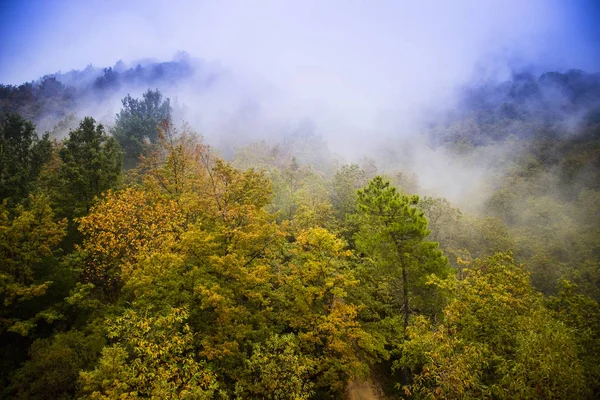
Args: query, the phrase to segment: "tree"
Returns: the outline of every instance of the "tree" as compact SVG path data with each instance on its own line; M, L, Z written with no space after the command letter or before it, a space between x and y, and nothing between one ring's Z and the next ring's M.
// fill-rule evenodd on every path
M283 237L273 218L264 209L270 198L269 183L262 174L250 170L241 172L219 159L213 163L207 164L208 186L200 188L202 196L194 196L196 200L186 204L197 213L196 223L191 224L181 243L187 265L192 266L195 285L196 310L193 326L201 333L202 355L210 359L219 360L219 365L233 373L253 341L264 338L268 331L273 285L273 273L271 268L274 248Z
M171 115L172 109L168 98L163 100L162 94L157 90L148 90L141 99L136 99L128 95L122 100L123 108L116 117L115 126L112 133L121 146L125 153L124 164L125 168L129 169L136 165L145 145L158 142L158 125L164 122L171 122Z
M408 339L403 345L403 357L395 363L396 367L409 368L415 372L412 384L404 386L404 392L418 398L436 399L523 398L552 399L585 398L588 393L583 369L579 360L572 330L552 317L543 305L542 296L534 291L527 273L522 266L515 265L511 255L497 254L486 259L477 259L469 266L464 279L432 280L432 284L449 292L451 299L444 311L440 325L434 326L424 317L418 317L408 329Z
M399 308L402 312L404 330L408 325L411 311L410 298L416 294L428 275L435 273L445 277L447 273L447 261L437 249L437 244L423 240L428 236L427 221L422 212L415 207L420 199L416 196L407 196L398 194L395 188L379 175L371 180L365 188L358 191L356 219L360 228L355 237L357 248L364 254L372 258L378 267L382 269L381 279L401 290L392 290L393 302L399 302Z
M590 398L598 398L600 394L600 371L597 367L600 363L600 306L596 300L580 293L581 289L574 283L561 279L558 283L558 295L547 298L547 305L554 317L561 321L574 330L574 336L579 357L583 366L586 379L586 386L590 388L591 394Z
M253 348L252 355L246 360L247 368L239 378L236 384L236 395L240 398L254 397L255 398L300 400L309 399L314 395L314 383L309 379L317 365L317 360L303 353L298 344L298 339L292 334L279 335L275 334L268 339L265 344L256 344Z
M58 180L56 190L61 191L54 195L64 215L72 218L88 214L98 195L107 190L114 187L119 183L121 176L122 153L117 142L112 138L106 135L103 126L90 117L85 117L76 130L71 131L59 153L60 158L62 162L58 170Z
M109 338L114 343L109 347L104 348L97 368L91 371L81 373L84 399L144 398L159 399L212 399L217 391L216 376L205 363L196 358L194 348L194 334L187 323L188 312L183 309L170 309L165 312L154 316L141 315L129 309L121 316L107 321Z
M329 200L329 194L323 178L320 174L315 171L309 170L303 179L301 188L293 194L294 202L298 207L291 221L291 225L294 230L305 230L314 227L323 227L330 230L334 228L336 224L333 208Z
M83 277L85 281L95 284L97 290L101 290L108 295L115 295L120 288L121 274L129 274L140 258L147 257L155 252L168 250L169 245L179 238L183 231L184 215L177 203L173 200L164 198L155 193L135 188L128 188L118 192L108 191L97 204L93 206L89 214L77 220L79 230L85 238L79 252L83 257Z
M8 114L1 119L0 126L0 200L8 199L9 203L13 205L27 198L28 194L32 191L35 181L39 174L43 164L49 160L52 149L52 145L47 134L40 140L35 131L35 127L31 122L27 121L17 114Z
M382 353L378 361L385 361L397 357L406 338L410 315L416 313L422 313L432 316L440 311L442 298L436 290L425 283L431 274L446 276L449 271L447 260L437 248L437 243L425 241L428 234L427 221L422 212L416 208L419 198L415 196L400 195L393 186L379 175L370 181L366 187L358 191L357 204L357 212L352 218L359 230L354 236L356 248L362 253L363 257L356 267L356 274L361 284L352 294L351 298L356 302L365 305L359 317L366 331L375 336L385 343L386 352ZM409 371L402 368L402 382L407 382Z
M58 266L59 246L65 234L66 221L54 221L54 215L45 196L30 196L29 208L19 204L12 217L4 205L0 205L0 260L0 299L3 305L0 311L0 334L9 331L27 336L39 320L51 321L60 317L44 302L38 302L48 291L52 284L53 275Z
M428 227L431 231L428 239L439 244L440 248L448 257L452 265L460 268L460 264L456 261L460 258L469 258L469 248L467 219L463 215L459 209L452 207L449 201L443 198L439 198L425 197L419 201L418 208L423 211L428 223Z
M8 398L29 399L68 400L76 397L79 387L78 382L79 374L82 369L88 369L94 365L105 343L104 338L98 334L87 335L78 331L70 331L59 333L48 339L39 339L34 342L28 351L30 357L16 373L8 390Z
M357 190L365 186L367 182L366 172L356 164L343 165L334 175L332 184L333 188L331 196L331 201L337 217L340 221L344 221L347 215L353 214L356 210L357 196Z
M349 262L353 252L347 249L343 241L323 228L316 227L300 232L289 250L289 260L280 265L277 275L277 289L275 294L278 306L277 322L285 324L287 330L296 333L301 351L317 361L311 377L317 388L341 392L348 380L369 375L367 361L384 353L383 343L363 329L357 317L361 307L353 303L348 291L360 282L355 278Z
M271 177L274 195L270 207L274 211L278 211L278 220L292 220L299 207L297 200L297 193L302 189L304 180L310 173L310 169L300 166L295 156L286 167L273 172Z

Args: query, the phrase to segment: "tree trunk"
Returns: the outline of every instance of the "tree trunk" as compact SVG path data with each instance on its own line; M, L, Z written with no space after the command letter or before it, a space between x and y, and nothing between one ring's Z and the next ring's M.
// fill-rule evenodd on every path
M407 339L407 334L406 334L409 321L409 312L408 289L408 284L406 267L403 266L402 269L403 294L403 298L404 320L404 338Z
M407 331L409 319L409 312L408 289L408 283L406 267L404 265L402 268L403 300L404 318L403 328L404 341L408 340ZM402 385L407 385L410 374L408 368L404 367L401 370L401 379Z

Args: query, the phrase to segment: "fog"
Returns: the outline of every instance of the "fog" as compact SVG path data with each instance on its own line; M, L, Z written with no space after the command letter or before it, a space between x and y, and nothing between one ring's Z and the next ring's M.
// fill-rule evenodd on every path
M161 82L155 85L176 103L176 118L187 121L211 143L226 153L235 147L258 139L277 141L298 128L302 121L312 121L314 133L325 138L331 151L350 161L371 155L383 169L405 168L418 172L421 188L426 192L436 192L458 202L485 187L488 162L505 153L505 148L487 149L481 155L457 162L442 149L434 149L420 134L449 110L458 108L461 91L468 84L507 80L516 69L527 69L536 73L574 68L596 71L600 64L595 45L594 17L590 17L589 2L529 1L341 1L234 1L230 2L94 1L62 1L5 2L1 12L7 23L1 29L0 83L20 84L57 71L85 70L86 66L126 68L153 61L186 60L194 69L187 78ZM109 125L120 108L119 100L127 93L138 97L148 86L123 85L108 95L78 104L77 115L91 115ZM87 69L94 78L102 71ZM382 147L387 151L388 158L380 157ZM62 76L63 82L74 77Z

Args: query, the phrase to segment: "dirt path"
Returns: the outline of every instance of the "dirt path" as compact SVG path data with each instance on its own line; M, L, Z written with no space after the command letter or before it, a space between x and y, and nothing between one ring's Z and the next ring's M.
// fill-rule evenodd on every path
M347 400L381 400L382 398L378 394L376 389L373 384L371 380L365 381L353 381L348 384L347 391Z

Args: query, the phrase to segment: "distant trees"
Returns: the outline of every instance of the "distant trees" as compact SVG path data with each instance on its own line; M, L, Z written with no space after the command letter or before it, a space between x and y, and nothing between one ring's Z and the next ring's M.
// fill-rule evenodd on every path
M17 113L26 119L34 122L39 125L48 120L52 120L57 121L65 117L72 112L75 105L75 89L64 85L54 76L51 75L42 77L39 81L26 83L18 86L6 85L0 84L0 116L4 116L11 113ZM50 129L51 125L44 128Z
M356 164L343 165L334 175L332 181L332 187L331 202L337 217L343 221L347 216L352 214L356 211L357 195L357 190L365 186L368 180L367 173Z
M145 144L156 143L158 138L158 125L164 122L170 123L172 111L169 98L163 99L162 94L157 90L148 90L141 99L136 99L128 95L122 100L123 108L117 115L114 127L112 131L113 136L120 144L124 152L124 168L129 169L136 165L141 154Z

